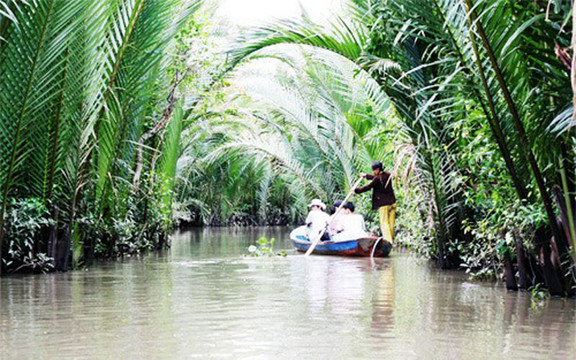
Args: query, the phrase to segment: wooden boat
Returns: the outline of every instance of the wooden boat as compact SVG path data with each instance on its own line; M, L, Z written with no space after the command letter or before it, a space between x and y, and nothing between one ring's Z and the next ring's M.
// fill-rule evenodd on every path
M371 256L373 249L374 251L374 257L387 257L392 249L392 245L389 241L382 239L378 241L378 237L366 237L344 241L322 241L318 243L313 252L313 254L346 256L351 257L367 257ZM298 252L306 252L312 244L306 235L305 227L301 227L294 230L290 235L291 241ZM374 250L375 245L377 249Z

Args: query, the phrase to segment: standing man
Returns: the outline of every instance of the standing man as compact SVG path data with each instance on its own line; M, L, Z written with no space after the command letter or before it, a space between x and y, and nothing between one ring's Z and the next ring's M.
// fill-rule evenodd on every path
M396 200L393 189L392 184L391 174L383 170L383 164L378 161L372 164L373 175L363 174L363 177L371 181L368 185L361 187L355 189L355 193L360 194L372 190L372 208L379 211L380 225L383 237L391 242L393 241L394 235L394 227L396 211Z

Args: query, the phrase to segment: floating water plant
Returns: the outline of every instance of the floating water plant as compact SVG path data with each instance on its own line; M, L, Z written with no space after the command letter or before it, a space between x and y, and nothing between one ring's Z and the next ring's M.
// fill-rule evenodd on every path
M283 257L287 256L286 250L276 251L274 249L275 238L268 239L264 237L258 238L257 245L250 245L248 248L249 256L256 257L270 257L279 256Z

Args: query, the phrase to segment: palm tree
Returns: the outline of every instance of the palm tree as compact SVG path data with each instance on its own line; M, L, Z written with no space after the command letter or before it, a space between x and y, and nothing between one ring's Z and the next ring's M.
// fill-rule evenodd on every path
M304 18L301 22L289 21L257 29L246 35L238 48L232 50L232 67L262 49L278 44L302 44L346 58L371 74L391 100L404 125L419 158L418 165L434 203L438 258L446 257L446 245L463 234L457 225L467 211L459 205L461 197L452 180L468 170L451 161L457 153L454 143L460 140L460 135L455 131L477 105L483 115L475 118L488 123L519 199L539 202L547 213L549 226L559 246L565 264L567 251L563 232L558 229L548 181L558 178L553 168L548 167L545 174L542 164L554 163L557 152L547 150L554 138L542 136L556 114L567 105L568 76L561 62L550 50L552 38L566 45L567 36L554 30L554 22L546 22L540 4L516 4L495 0L467 1L435 1L373 1L356 3L354 20L339 20L327 29L319 26ZM571 286L566 282L563 287L554 286L555 280L551 278L546 281L557 292L565 292ZM545 241L543 250L546 254L551 243ZM565 9L564 2L558 2L558 9ZM538 193L528 191L534 185Z
M458 209L453 205L458 203L457 188L450 186L450 179L446 176L457 171L448 159L447 147L451 146L448 129L444 130L438 129L441 123L437 121L435 129L433 119L430 114L434 105L441 106L441 101L435 102L437 95L430 95L431 89L427 92L415 90L424 88L425 77L418 57L419 51L414 42L406 44L406 53L411 55L410 59L395 56L405 64L390 59L396 54L367 55L363 50L368 42L369 34L368 29L360 22L340 20L332 28L325 31L310 23L299 24L289 21L273 27L259 29L243 40L246 45L232 51L233 56L232 65L261 48L280 43L293 43L304 44L315 48L331 50L334 55L344 57L358 65L364 71L369 71L384 93L388 95L405 126L403 133L415 146L420 170L428 181L425 185L435 197L430 213L434 213L438 243L438 255L442 262L447 257L445 246L451 234L458 231L451 227L457 223L457 217L446 212ZM409 70L416 67L413 71L404 75L399 71L403 66ZM426 111L419 112L420 107ZM384 49L394 49L393 46Z
M82 237L75 222L79 206L85 212L94 212L96 218L120 218L126 214L126 207L113 200L118 196L129 196L131 175L133 171L136 143L142 134L155 125L149 121L165 106L170 88L170 78L166 76L171 60L168 48L177 33L200 5L200 1L178 0L135 0L76 1L72 3L61 0L41 0L22 3L7 1L2 9L20 9L7 11L0 19L3 41L0 50L1 95L0 100L0 183L2 190L0 217L0 249L4 248L5 215L11 198L39 198L49 208L58 209L66 215L59 217L64 252L68 253L70 238L75 242L75 257L81 256ZM59 267L66 268L67 254L50 254L65 260ZM162 164L169 172L167 158Z
M187 165L181 168L180 177L189 177L191 183L202 183L200 176L205 176L210 169L226 169L225 179L232 183L248 181L248 187L256 189L252 199L262 218L271 207L266 202L281 203L283 207L293 209L297 219L302 216L307 204L313 196L331 201L342 195L356 179L358 172L373 160L382 156L382 148L373 143L373 137L378 130L378 126L385 124L385 116L389 108L387 97L379 91L372 78L365 76L354 76L354 67L341 62L330 65L331 57L323 59L326 63L318 65L305 52L297 55L284 54L280 57L274 57L273 61L281 62L282 74L275 77L256 75L236 78L234 88L240 88L241 92L230 94L235 108L250 109L250 111L221 109L221 120L210 119L203 125L197 124L190 132L189 144L213 143L209 149L198 149L196 144L186 152ZM239 190L232 186L221 192L225 194L222 200L242 198L247 188L240 188L241 194L233 193ZM221 202L207 199L204 191L196 195L196 203L209 204ZM285 186L291 195L291 200L286 203L280 200L286 196L283 191L271 191ZM202 155L207 153L207 157L202 161ZM242 169L238 178L237 168Z

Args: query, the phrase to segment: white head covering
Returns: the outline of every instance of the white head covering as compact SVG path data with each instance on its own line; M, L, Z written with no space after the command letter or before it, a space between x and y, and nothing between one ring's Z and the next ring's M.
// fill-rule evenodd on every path
M326 205L319 199L313 199L311 203L307 206L310 207L311 207L315 205L320 207L323 211L324 210L326 209Z

